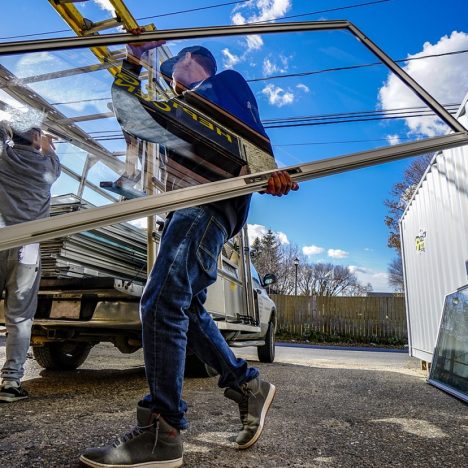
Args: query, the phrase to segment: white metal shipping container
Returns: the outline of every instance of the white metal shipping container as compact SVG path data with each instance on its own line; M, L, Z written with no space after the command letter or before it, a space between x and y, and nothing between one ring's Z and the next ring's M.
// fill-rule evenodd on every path
M435 156L415 192L400 221L400 225L405 283L409 344L410 355L426 361L431 361L437 337L445 296L468 283L467 271L468 267L468 145L439 153ZM468 94L457 115L460 122L468 129Z

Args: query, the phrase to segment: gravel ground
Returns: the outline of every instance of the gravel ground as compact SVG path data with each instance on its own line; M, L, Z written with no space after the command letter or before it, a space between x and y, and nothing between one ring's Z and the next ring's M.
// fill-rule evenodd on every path
M468 467L468 414L466 405L425 383L423 375L415 363L402 369L394 368L368 370L357 366L335 368L316 365L311 357L307 366L287 363L259 364L263 377L275 383L278 391L268 417L265 431L256 445L247 451L236 450L233 439L239 427L237 408L216 386L216 378L186 380L184 393L189 405L190 428L185 434L185 467L378 467L384 466L425 467ZM109 345L98 345L82 368L74 372L53 372L41 370L33 359L28 359L25 386L31 394L30 400L0 405L0 467L77 467L80 454L85 447L104 445L130 428L134 422L136 403L146 389L141 352L131 355L121 355ZM0 342L0 361L4 356L4 344Z

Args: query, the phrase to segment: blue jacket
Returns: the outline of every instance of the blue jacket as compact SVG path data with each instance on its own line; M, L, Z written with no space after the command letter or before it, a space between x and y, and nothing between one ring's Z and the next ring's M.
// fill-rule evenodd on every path
M226 70L204 81L195 89L195 93L205 97L242 121L247 125L262 135L268 138L260 119L256 99L244 78L237 72L233 70Z
M238 72L231 70L226 70L199 83L194 83L190 86L191 92L202 97L236 118L262 136L256 137L267 151L271 152L271 146L260 119L256 99L246 81ZM148 115L161 124L161 112L156 113L148 111L148 103L142 102L142 98L135 88L130 93L125 92L125 86L116 83L120 76L117 74L113 89L114 108L118 111L119 107L122 111L120 121L124 129L139 138L153 141L158 132L153 131L150 125L146 125ZM251 195L247 195L205 205L223 220L227 231L230 237L238 233L247 220ZM123 68L126 72L130 72L137 83L141 67L124 60ZM132 99L126 100L125 94L132 95ZM135 105L136 99L140 100L140 105ZM213 114L215 111L212 107L208 106ZM204 108L205 115L210 115ZM164 140L157 143L165 144ZM178 139L175 134L172 138Z
M257 102L250 88L244 78L238 72L231 70L226 70L206 80L193 90L198 94L208 99L231 114L262 135L268 138L260 119ZM239 232L247 221L251 198L251 194L239 197L233 198L209 204L208 208L214 212L225 221L225 226L230 237Z

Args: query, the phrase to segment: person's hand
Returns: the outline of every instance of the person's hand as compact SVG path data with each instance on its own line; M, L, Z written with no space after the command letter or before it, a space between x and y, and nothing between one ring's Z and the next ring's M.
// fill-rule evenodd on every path
M275 196L280 196L287 195L290 190L296 191L299 189L299 185L291 180L289 173L285 171L277 171L271 175L268 181L267 186L265 193Z
M55 146L53 142L53 140L57 139L57 138L51 135L47 134L43 134L41 138L41 150L42 154L46 155L50 153L55 151Z
M159 41L153 41L145 43L131 43L127 44L127 49L129 53L138 59L140 59L143 53L149 50L151 50L165 44L166 42L164 39ZM145 32L145 29L141 27L129 30L130 33L137 36Z

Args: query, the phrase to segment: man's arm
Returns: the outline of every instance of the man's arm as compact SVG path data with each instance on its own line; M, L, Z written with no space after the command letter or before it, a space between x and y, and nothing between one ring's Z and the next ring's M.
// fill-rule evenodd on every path
M143 43L131 43L127 44L127 61L132 65L134 70L138 69L138 75L142 67L141 58L144 53L148 51L164 45L166 42L164 39L159 41L154 41ZM129 31L131 33L137 36L145 32L145 28L136 28ZM126 68L129 69L129 67Z
M59 177L61 172L61 168L60 161L55 151L55 146L53 142L56 138L51 135L47 134L43 134L41 138L41 153L46 156L48 156L51 160L54 172L55 180Z

